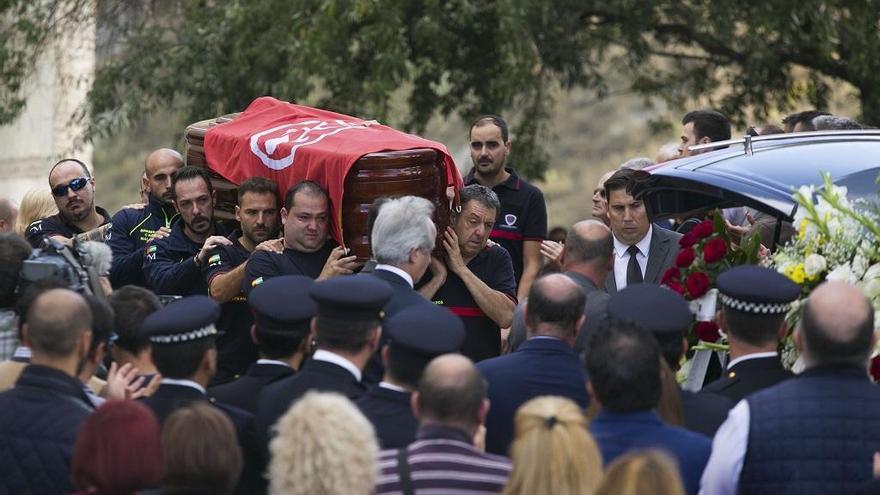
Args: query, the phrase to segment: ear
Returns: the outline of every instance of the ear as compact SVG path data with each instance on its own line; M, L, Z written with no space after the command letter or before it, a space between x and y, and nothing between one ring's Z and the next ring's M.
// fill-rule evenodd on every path
M477 412L478 415L477 420L479 425L484 425L488 414L491 407L491 403L488 398L484 398Z
M384 368L388 369L389 365L390 346L388 344L384 345L381 351L381 360Z
M217 358L216 348L212 347L205 352L202 358L202 362L200 364L200 368L207 373L209 377L213 377L216 370L216 356Z
M793 334L793 339L797 350L799 355L804 355L806 348L802 333L800 328L796 328Z
M416 419L420 419L419 397L420 395L416 389L411 395L410 402L410 406L413 414Z
M88 355L92 340L92 333L90 329L81 333L78 343L79 348L78 349L79 355L85 357Z
M241 221L240 216L240 206L236 205L235 205L234 209L235 217L236 221Z
M20 337L23 345L29 348L33 347L32 343L29 337L29 328L27 323L23 323L20 329Z
M280 210L281 223L284 225L286 224L288 214L288 210L284 207L283 206Z
M259 343L256 335L256 325L255 323L251 325L249 333L252 341L255 345Z
M373 330L369 340L369 346L372 353L379 348L379 344L382 332L382 328L380 324Z
M418 262L418 257L420 254L420 248L416 247L417 248L413 248L409 251L408 260L410 264L414 264Z
M591 381L587 381L586 386L587 392L590 398L591 402L595 402L596 404L601 405L601 403L598 398L592 385Z
M573 335L576 338L580 332L580 330L583 326L586 320L586 315L582 314L578 319L575 324Z
M788 326L785 320L783 320L777 332L777 341L781 343L784 339L788 331ZM873 344L872 347L873 349Z
M505 147L508 154L511 152L512 146L512 141L508 139L508 141L504 143L504 147Z
M212 199L212 206L216 206L217 195L217 191L215 190L213 190L211 195Z
M312 317L310 324L310 331L307 337L308 342L310 343L313 341L318 342L317 333L316 317Z
M141 179L142 189L148 192L151 192L151 189L149 181L147 177L146 172L143 173Z
M697 142L698 145L707 144L712 142L710 137L706 136L700 138Z

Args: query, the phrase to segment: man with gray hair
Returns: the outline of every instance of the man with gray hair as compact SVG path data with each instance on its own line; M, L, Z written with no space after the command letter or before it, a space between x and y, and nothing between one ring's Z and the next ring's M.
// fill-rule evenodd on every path
M863 126L854 120L844 117L829 115L821 115L816 117L811 120L816 131L831 130L859 130L863 128Z
M31 494L54 493L70 493L74 491L70 478L70 463L79 429L93 408L76 377L78 366L88 355L91 341L92 313L83 297L67 289L52 289L38 296L29 309L23 329L23 340L32 352L31 363L25 367L13 388L0 394L0 445L4 446L0 455L0 493Z
M462 318L466 331L465 341L461 352L476 362L499 355L501 351L501 338L500 329L509 327L512 321L516 300L517 286L510 254L500 245L487 246L487 242L494 226L497 214L502 207L496 194L490 188L477 184L471 184L460 190L461 211L444 233L443 245L446 252L445 262L433 258L430 265L432 276L419 290L436 304L444 306Z
M373 257L377 263L371 275L388 283L393 289L392 297L384 307L385 316L389 318L408 306L431 303L413 288L415 283L421 279L431 262L431 253L434 248L437 234L432 218L434 207L432 203L426 199L414 195L386 200L381 206L370 233ZM389 338L383 333L378 350L371 359L364 371L364 382L369 383L379 383L384 373L380 353Z

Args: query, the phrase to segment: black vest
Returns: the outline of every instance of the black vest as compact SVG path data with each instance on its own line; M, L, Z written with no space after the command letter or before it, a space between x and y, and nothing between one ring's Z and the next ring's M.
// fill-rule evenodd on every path
M825 495L850 494L861 484L872 479L873 452L880 451L880 388L870 382L864 369L854 368L818 368L808 370L801 375L749 396L750 424L747 450L739 484L741 494L821 494Z

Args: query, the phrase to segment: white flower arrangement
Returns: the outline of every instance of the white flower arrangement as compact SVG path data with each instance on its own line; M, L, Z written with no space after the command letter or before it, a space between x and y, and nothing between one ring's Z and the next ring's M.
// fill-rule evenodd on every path
M872 302L876 316L880 316L880 214L876 206L866 202L850 201L847 197L847 189L833 184L828 174L823 174L824 187L819 190L810 185L799 188L793 195L799 206L792 223L798 232L789 242L773 254L768 264L791 279L802 287L802 297L792 308L787 316L789 328L793 328L799 317L802 304L812 289L825 280L844 281L860 287ZM784 364L791 366L798 356L789 337L783 348L782 356ZM875 332L880 328L880 319L875 318Z

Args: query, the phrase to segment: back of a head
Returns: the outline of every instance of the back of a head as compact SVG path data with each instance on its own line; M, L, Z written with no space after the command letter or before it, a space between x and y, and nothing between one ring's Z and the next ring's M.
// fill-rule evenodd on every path
M92 489L101 494L132 494L144 489L157 487L162 480L164 468L159 422L148 407L137 401L107 401L86 419L79 432L71 464L72 476L76 485L85 491Z
M812 122L816 117L824 115L830 115L828 112L813 110L804 111L793 113L785 117L782 122L786 132L793 132L796 127L800 126L798 131L802 132L815 131L816 129Z
M107 300L101 297L90 294L84 294L83 296L88 304L92 315L92 324L91 328L92 334L92 338L90 348L90 358L101 343L109 343L114 331L115 319L115 312Z
M726 330L732 337L740 341L756 347L779 341L778 333L785 318L785 314L761 314L749 313L724 305L722 309Z
M12 308L15 304L15 292L19 279L19 275L23 261L29 257L32 251L30 246L25 239L16 234L6 233L0 234L0 308Z
M814 118L812 121L813 126L816 131L831 130L859 130L863 128L863 126L857 122L849 118L831 115L821 115Z
M684 495L685 491L676 462L666 453L654 450L647 450L624 455L616 459L608 468L604 478L594 495L640 495L649 493L653 495Z
M530 335L545 335L565 338L574 335L577 328L577 322L582 315L586 298L582 289L566 275L560 274L552 274L537 279L530 288L525 313L527 327Z
M586 426L586 419L578 405L569 399L558 397L544 396L529 400L518 409L514 419L516 435L510 450L513 470L502 494L533 494L542 493L562 495L592 493L600 483L602 476L602 459L597 446Z
M874 323L874 309L860 288L843 282L825 282L812 292L804 307L800 323L800 331L804 339L810 366L854 366L865 367L871 352Z
M309 392L295 403L276 424L277 434L270 443L271 461L269 468L270 493L287 495L308 494L331 495L369 495L375 487L378 446L372 425L350 401L341 395L333 393Z
M693 122L695 139L699 140L707 136L711 142L725 141L731 139L731 126L727 117L717 111L711 110L697 110L687 113L682 120L682 125L686 125Z
M161 303L154 293L142 287L131 285L126 285L114 291L109 297L109 301L115 312L115 331L117 335L117 339L114 344L122 349L135 355L149 347L149 339L141 332L144 319L148 316L161 308Z
M57 206L54 201L53 196L48 186L29 190L22 198L19 208L19 214L16 221L15 232L20 235L24 235L27 228L32 222L58 213Z
M466 428L477 427L479 411L486 396L486 383L473 363L466 357L454 354L446 354L433 359L425 369L418 387L419 419L423 422L432 422Z
M169 491L226 494L232 493L236 485L243 466L242 454L236 439L236 432L232 423L220 410L205 402L195 402L185 407L179 408L167 418L162 428L162 443L165 461L165 476L163 487Z
M646 157L637 157L628 160L621 164L619 168L624 169L642 170L647 167L654 165L655 161L650 158Z
M60 358L70 357L75 353L78 340L83 332L91 332L92 322L92 315L87 303L81 295L67 289L51 289L41 294L33 301L27 315L27 338L31 348L34 353Z
M600 269L606 269L613 252L613 241L611 230L602 222L595 220L584 220L574 224L569 230L567 234L564 249L565 254L564 261L567 266L573 263L589 263Z
M413 196L405 196L400 198L390 199L383 203L372 228L371 239L373 257L380 263L401 266L408 262L411 250L420 249L429 252L434 248L433 223L432 217L434 209L433 203L424 198Z
M587 346L586 359L586 368L592 388L603 409L613 413L623 413L650 410L657 406L661 391L660 360L661 356L658 344L652 335L631 323L616 321L606 328L591 333Z

